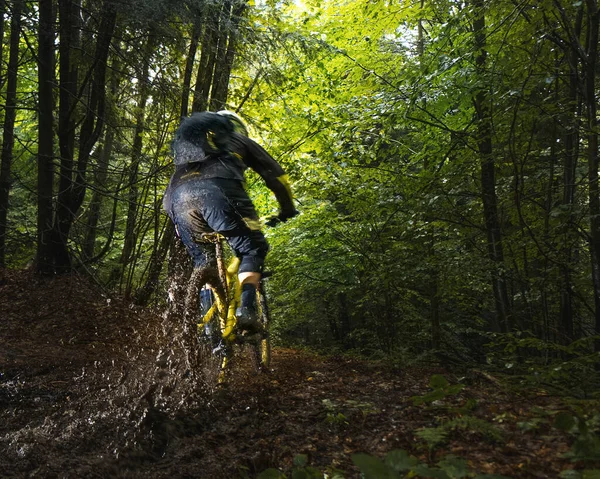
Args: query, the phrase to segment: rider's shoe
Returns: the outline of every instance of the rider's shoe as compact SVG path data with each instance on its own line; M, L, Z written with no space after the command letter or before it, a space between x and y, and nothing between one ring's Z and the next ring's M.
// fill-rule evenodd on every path
M245 306L241 306L236 311L237 325L242 331L246 331L252 333L257 332L259 329L258 315L255 309Z

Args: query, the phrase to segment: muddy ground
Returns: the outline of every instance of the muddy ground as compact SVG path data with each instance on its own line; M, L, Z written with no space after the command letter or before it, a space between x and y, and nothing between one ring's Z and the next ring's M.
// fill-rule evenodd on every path
M550 418L564 407L560 400L540 391L519 394L503 389L494 377L478 371L449 372L439 368L399 368L340 357L324 357L296 350L275 348L270 374L255 375L248 360L239 358L225 388L190 377L172 326L160 312L137 310L80 277L41 278L27 272L0 272L0 477L30 477L235 478L252 477L269 468L277 468L290 476L294 456L305 453L309 464L332 477L334 470L343 471L344 477L360 477L350 457L360 451L382 457L390 450L404 449L433 466L448 453L467 459L471 471L521 478L556 478L565 469L584 467L560 456L573 445L573 437L554 428ZM464 390L417 406L412 398L428 393L431 374L442 374L452 383L466 384ZM450 429L445 440L431 448L417 432L467 416L481 420L481 424Z

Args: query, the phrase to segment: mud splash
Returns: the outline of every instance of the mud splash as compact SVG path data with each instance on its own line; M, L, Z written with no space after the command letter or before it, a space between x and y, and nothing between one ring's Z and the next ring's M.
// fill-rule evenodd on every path
M170 307L161 312L138 310L113 298L98 296L96 287L76 277L46 279L27 274L5 272L0 287L0 296L5 298L1 311L0 333L7 346L0 353L0 405L1 409L0 447L4 452L0 461L0 475L38 475L42 477L66 475L112 475L118 470L134 468L136 464L161 457L173 438L198 433L202 426L200 418L210 405L217 386L201 374L191 374L185 350L185 329L182 321Z

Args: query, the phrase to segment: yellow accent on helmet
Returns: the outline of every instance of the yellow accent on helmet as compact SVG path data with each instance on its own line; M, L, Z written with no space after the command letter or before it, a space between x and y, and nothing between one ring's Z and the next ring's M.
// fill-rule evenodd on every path
M232 111L228 110L222 110L216 113L220 114L219 115L223 116L229 120L235 132L243 135L248 137L248 131L245 123L243 119L236 113Z

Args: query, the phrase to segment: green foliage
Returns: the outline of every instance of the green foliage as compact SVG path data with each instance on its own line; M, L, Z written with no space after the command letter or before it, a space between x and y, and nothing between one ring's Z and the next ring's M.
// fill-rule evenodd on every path
M293 466L290 477L279 470L274 468L270 468L260 473L257 477L257 479L288 479L288 477L291 479L322 479L326 478L335 479L343 479L344 477L342 472L334 468L329 468L324 472L323 472L316 468L312 467L308 464L308 456L304 454L296 454L293 459Z
M554 426L560 430L575 435L575 440L570 451L564 455L574 461L595 461L600 460L600 438L594 429L600 430L600 414L597 414L588 419L581 415L573 415L568 412L562 412L556 415L554 422Z
M587 398L597 396L600 382L597 366L600 357L599 353L593 351L594 343L599 336L592 336L574 341L566 345L559 344L555 342L542 340L524 332L518 332L513 334L499 334L491 335L490 350L488 357L488 363L497 366L522 377L522 382L530 386L540 386L553 389L562 393L567 393L571 396Z
M600 470L585 470L581 471L573 470L565 470L559 475L560 479L600 479Z
M427 477L443 479L460 479L464 478L489 479L501 479L505 476L487 474L481 475L471 472L465 460L452 455L448 455L438 462L436 467L431 467L414 457L409 455L404 450L396 450L388 453L383 461L373 456L365 454L356 454L352 456L352 460L362 473L366 479L397 479L413 477Z
M432 390L424 395L412 397L413 404L417 406L424 404L430 404L445 398L455 396L464 388L464 384L456 384L452 385L441 375L432 375L429 385Z
M462 416L450 420L435 428L424 428L419 430L414 434L418 437L426 441L429 449L434 449L438 446L446 442L451 432L456 431L463 431L478 434L488 440L495 442L501 442L504 436L502 431L487 421L473 416Z

